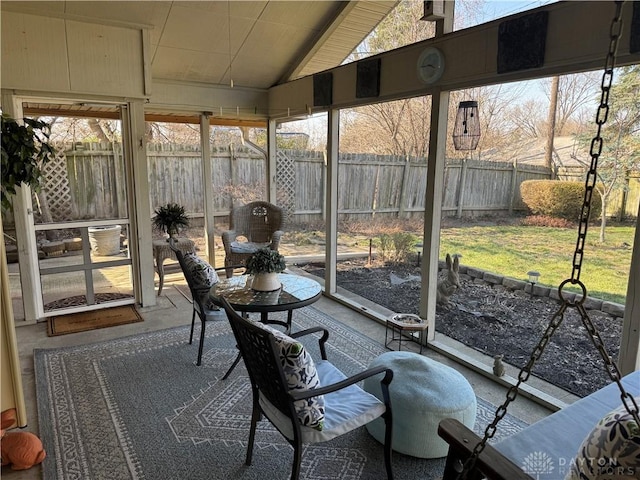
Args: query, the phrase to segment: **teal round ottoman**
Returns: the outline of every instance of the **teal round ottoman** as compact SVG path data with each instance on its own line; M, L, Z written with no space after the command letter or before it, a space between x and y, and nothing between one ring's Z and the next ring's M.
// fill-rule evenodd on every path
M393 370L394 374L390 387L390 394L393 422L393 450L408 455L421 458L437 458L447 456L448 444L437 435L438 423L445 418L453 418L458 420L470 429L474 427L477 405L476 397L468 381L455 369L413 352L394 351L382 354L371 363L370 367L382 365ZM384 443L384 422L379 418L365 426L370 434L381 443ZM364 380L364 390L382 399L379 378L371 377Z

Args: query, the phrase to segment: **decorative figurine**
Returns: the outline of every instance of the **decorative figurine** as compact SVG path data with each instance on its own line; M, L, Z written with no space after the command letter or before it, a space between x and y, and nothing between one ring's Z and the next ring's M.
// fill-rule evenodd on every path
M502 361L503 357L503 355L495 355L494 358L493 372L496 376L500 377L504 375L505 373L505 367Z

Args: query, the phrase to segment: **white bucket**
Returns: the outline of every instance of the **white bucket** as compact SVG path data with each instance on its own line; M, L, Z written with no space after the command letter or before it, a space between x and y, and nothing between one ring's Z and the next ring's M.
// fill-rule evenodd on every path
M112 225L114 226L94 227L89 227L88 230L91 249L94 254L101 256L108 256L120 254L120 239L121 225Z

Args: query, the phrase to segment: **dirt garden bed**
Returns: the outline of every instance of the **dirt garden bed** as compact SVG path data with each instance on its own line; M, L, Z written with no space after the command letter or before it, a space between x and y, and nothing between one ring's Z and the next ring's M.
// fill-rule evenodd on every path
M501 286L493 287L487 284L474 282L461 274L461 288L452 296L449 308L438 308L436 315L436 330L492 357L498 354L504 355L504 361L518 368L525 364L552 317L559 309L559 303L551 298L533 297L522 291L510 291ZM533 370L534 374L553 384L580 396L585 396L610 383L599 354L587 336L580 317L574 308L569 308L565 314L563 323L549 343ZM351 260L338 263L337 282L339 286L397 312L418 314L420 290L419 270L414 264L367 266L365 260ZM589 315L599 332L611 356L617 360L623 320L599 311L590 311ZM310 264L302 268L318 276L324 275L323 265Z

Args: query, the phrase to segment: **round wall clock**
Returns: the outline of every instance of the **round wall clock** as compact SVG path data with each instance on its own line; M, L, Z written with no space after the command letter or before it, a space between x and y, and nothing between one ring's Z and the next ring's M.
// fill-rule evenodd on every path
M417 62L417 73L422 82L429 84L435 83L441 76L444 71L444 57L441 51L433 47L427 47L420 55Z

